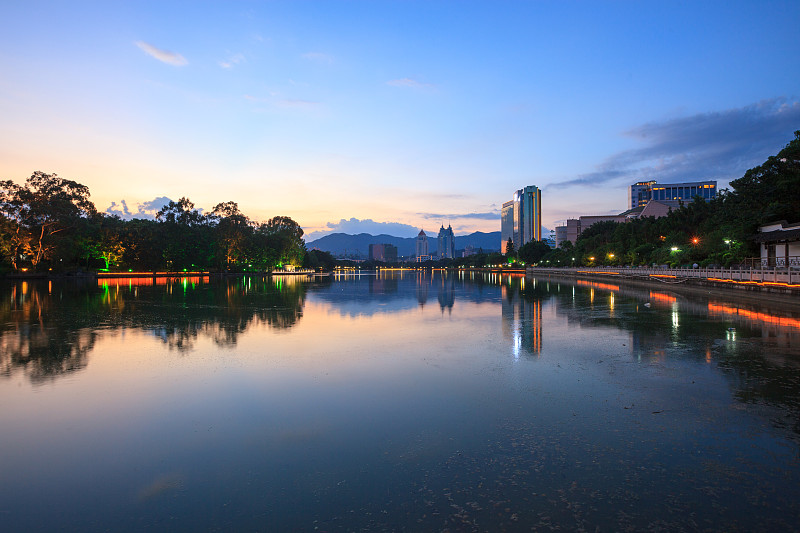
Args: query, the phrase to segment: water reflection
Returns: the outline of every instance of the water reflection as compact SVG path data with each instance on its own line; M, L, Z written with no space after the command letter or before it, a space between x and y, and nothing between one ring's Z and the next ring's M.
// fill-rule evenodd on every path
M0 286L0 375L8 376L21 371L35 384L83 369L98 338L106 332L131 328L145 330L162 340L170 349L188 352L199 338L208 338L221 347L235 345L239 336L250 327L261 325L278 330L293 327L301 318L310 280L293 277L268 279L252 277L228 278L127 278L100 280L96 282L19 282Z
M658 286L600 283L469 272L395 272L316 281L293 278L178 279L164 284L121 279L92 285L49 283L0 286L0 335L5 375L50 375L48 387L29 387L19 379L0 380L0 399L15 409L0 410L0 461L3 526L10 531L179 529L260 530L268 523L273 530L506 531L555 530L794 530L798 521L800 427L797 312ZM39 348L45 339L52 344L52 358Z
M589 281L553 278L554 285L568 287L568 291L556 291L548 305L573 328L629 331L628 349L633 361L657 365L684 362L712 365L726 377L736 399L747 404L758 405L771 409L769 417L775 427L790 428L797 439L800 435L800 308L778 303L738 299L733 296L723 298L689 290L655 290L635 286L617 285Z
M548 291L537 291L537 284L535 280L528 284L526 289L524 277L518 276L509 276L501 286L502 297L501 310L503 321L503 333L511 342L513 356L516 360L521 354L538 355L542 349L543 328L542 317L542 299L548 295Z
M502 337L509 347L511 357L551 357L545 337L552 340L574 328L626 334L625 349L635 363L661 364L675 359L714 366L726 374L737 398L747 403L762 402L781 407L800 420L800 313L694 293L582 280L526 278L520 275L468 272L387 271L358 277L338 276L321 282L302 277L174 278L122 278L90 283L19 282L0 286L0 373L7 377L19 371L36 384L85 369L98 338L110 332L134 329L145 331L176 352L188 353L204 338L219 346L232 347L249 328L265 327L277 332L289 330L302 319L306 300L312 298L340 316L364 317L426 310L435 296L438 307L436 315L450 319L463 317L471 304L495 304Z

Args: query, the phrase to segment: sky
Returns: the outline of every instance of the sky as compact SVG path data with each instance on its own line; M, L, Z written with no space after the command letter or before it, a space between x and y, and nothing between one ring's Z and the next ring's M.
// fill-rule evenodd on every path
M785 146L800 127L800 1L471 2L467 1L42 2L28 1L0 5L0 178L22 183L37 169L88 185L97 209L125 217L150 216L168 201L186 197L207 212L220 202L233 201L254 221L289 215L303 227L309 240L334 231L411 236L451 224L456 234L500 230L500 206L527 184L542 188L543 226L580 215L621 213L627 206L627 185L646 178L666 182L714 179L723 187Z

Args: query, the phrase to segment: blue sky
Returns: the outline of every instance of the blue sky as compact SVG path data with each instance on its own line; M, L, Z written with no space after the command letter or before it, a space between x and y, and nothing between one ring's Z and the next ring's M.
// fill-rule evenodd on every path
M543 189L543 225L573 216L619 212L625 208L627 185L642 178L670 181L718 179L721 187L781 149L800 126L800 2L290 2L18 2L3 6L0 29L0 178L21 182L37 169L88 184L97 208L146 213L162 199L186 196L204 210L231 199L253 220L288 214L315 237L323 232L386 229L403 237L451 223L458 234L499 229L499 207L516 189L533 184Z

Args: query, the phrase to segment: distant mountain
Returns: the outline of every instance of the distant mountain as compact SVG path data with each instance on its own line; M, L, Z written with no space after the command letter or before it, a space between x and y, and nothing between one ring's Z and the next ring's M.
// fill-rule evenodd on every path
M306 243L308 249L317 249L329 252L337 256L361 257L368 258L369 244L391 244L397 247L399 256L410 256L415 255L415 238L402 238L383 234L374 236L366 233L354 235L342 233L334 233ZM487 233L478 232L465 236L455 236L455 246L457 250L463 250L467 245L471 245L476 249L482 249L487 252L500 250L500 231ZM438 249L436 235L428 235L429 253L434 254Z

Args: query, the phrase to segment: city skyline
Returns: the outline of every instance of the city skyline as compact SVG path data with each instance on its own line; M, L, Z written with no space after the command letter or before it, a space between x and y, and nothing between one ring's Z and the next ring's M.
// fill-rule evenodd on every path
M181 2L125 4L29 2L6 6L0 26L0 114L0 178L21 183L37 169L88 185L98 210L132 214L155 209L184 195L209 212L217 202L234 201L253 220L286 214L301 224L310 240L332 231L410 236L451 223L456 234L498 230L502 204L519 184L536 183L542 190L542 224L552 230L555 221L581 215L623 212L628 185L640 181L678 182L716 180L721 188L781 149L800 126L797 86L800 4L788 2L714 2L684 5L625 2L601 5L513 2L503 4L418 2L234 3L215 6Z

